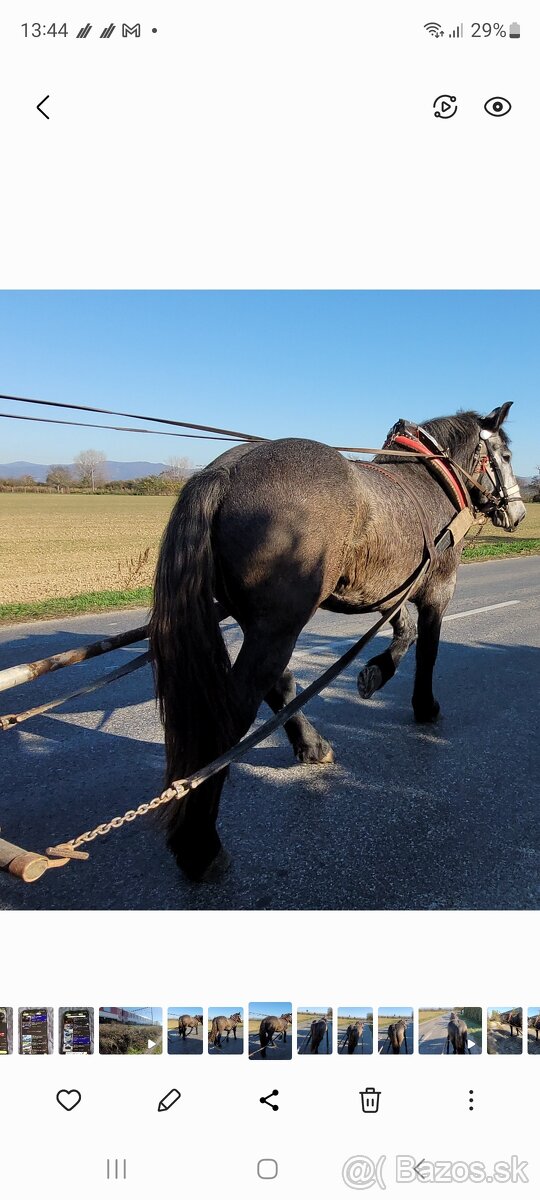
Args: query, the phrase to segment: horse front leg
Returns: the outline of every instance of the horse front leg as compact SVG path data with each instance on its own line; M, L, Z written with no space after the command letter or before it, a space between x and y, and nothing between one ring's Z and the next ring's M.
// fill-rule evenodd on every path
M412 702L415 718L418 723L432 723L436 721L440 711L440 706L434 697L432 688L433 672L437 656L443 611L437 605L426 604L419 608L416 659L416 671Z
M432 723L436 721L441 708L433 695L432 685L434 668L437 656L443 615L454 593L456 578L455 569L450 576L443 578L436 574L429 582L421 597L415 600L418 610L417 642L416 653L416 671L412 702L415 718L418 723Z
M393 638L389 647L382 653L373 657L360 672L357 679L357 686L361 698L368 699L392 678L401 660L416 637L416 626L405 603L390 622L393 630Z
M284 724L284 729L293 749L295 756L299 762L310 764L322 764L334 762L334 755L331 745L316 729L304 715L301 711ZM279 712L296 697L296 683L291 670L287 667L276 683L265 696L265 700L274 713Z

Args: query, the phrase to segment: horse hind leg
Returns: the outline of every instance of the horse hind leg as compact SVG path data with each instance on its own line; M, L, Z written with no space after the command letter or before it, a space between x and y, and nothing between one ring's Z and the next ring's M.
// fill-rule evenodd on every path
M357 681L358 690L362 699L370 699L375 692L379 690L392 678L401 660L416 637L416 628L407 606L403 606L391 621L393 632L393 638L389 647L382 653L373 657L359 673Z
M244 632L244 641L231 672L227 713L221 715L220 741L218 745L211 727L206 728L206 761L200 762L199 767L203 767L215 757L236 745L247 732L255 719L262 700L282 674L291 656L298 630L293 634L265 625L248 627ZM221 792L228 772L226 768L191 792L175 806L169 824L167 841L179 865L190 878L199 881L203 879L220 878L231 863L230 856L223 850L216 826ZM169 770L170 779L183 776L179 768L177 775L173 765Z
M299 762L310 764L326 764L334 761L334 754L330 744L307 719L301 711L294 716L284 724L284 729ZM291 670L287 668L265 697L266 702L276 714L296 697L296 684Z

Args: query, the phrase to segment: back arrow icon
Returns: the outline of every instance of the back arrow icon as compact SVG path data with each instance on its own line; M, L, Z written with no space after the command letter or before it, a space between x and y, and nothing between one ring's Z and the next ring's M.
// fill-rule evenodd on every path
M425 1162L425 1157L418 1163L413 1165L413 1169L419 1178L423 1180L427 1177L420 1169Z
M44 111L42 107L45 103L50 97L47 95L36 105L37 109L46 119L50 119L49 115Z

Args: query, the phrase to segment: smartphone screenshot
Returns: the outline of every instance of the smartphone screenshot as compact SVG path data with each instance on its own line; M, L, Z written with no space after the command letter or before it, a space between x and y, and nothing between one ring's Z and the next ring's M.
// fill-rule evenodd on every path
M2 1184L7 1194L52 1189L56 1200L167 1196L342 1200L353 1195L536 1195L540 1185L534 1056L540 1053L540 995L535 960L539 916L540 265L536 112L540 19L532 0L492 5L455 0L369 5L363 0L149 0L143 5L5 0L0 15L0 102L2 117L0 344L0 1105Z

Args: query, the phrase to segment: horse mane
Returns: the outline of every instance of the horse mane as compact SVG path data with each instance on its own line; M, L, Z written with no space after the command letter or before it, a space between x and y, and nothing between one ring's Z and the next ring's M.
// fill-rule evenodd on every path
M470 451L473 452L476 447L478 435L478 431L482 426L484 418L475 411L464 411L460 410L456 415L431 419L421 422L422 426L436 439L443 448L448 450L451 457L455 457L460 450L463 452L464 444L471 443ZM502 426L497 432L504 443L509 445L509 438Z

